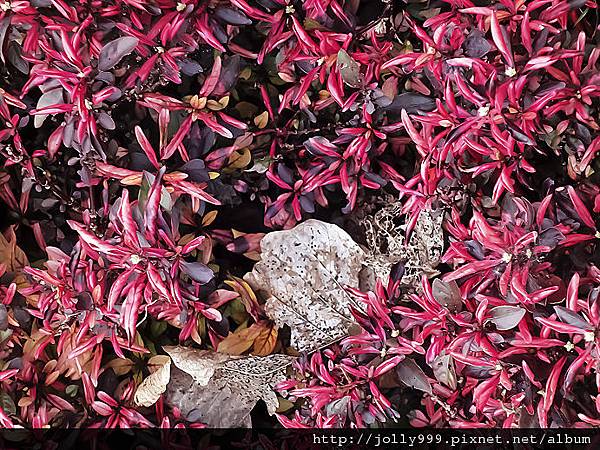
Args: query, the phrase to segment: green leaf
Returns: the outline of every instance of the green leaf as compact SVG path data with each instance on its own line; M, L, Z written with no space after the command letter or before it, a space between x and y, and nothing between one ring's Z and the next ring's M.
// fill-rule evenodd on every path
M345 83L351 87L360 87L362 83L362 75L360 72L360 64L353 59L344 49L340 49L337 56L337 66L342 78Z
M79 388L78 386L73 384L74 385L69 385L65 388L65 392L68 396L73 397L74 397L77 395Z
M6 392L0 392L0 405L4 411L7 415L15 415L17 411L16 406L13 400L10 395Z
M151 323L150 328L151 335L154 337L159 337L166 331L167 327L168 326L166 322L162 321L154 321L154 319Z

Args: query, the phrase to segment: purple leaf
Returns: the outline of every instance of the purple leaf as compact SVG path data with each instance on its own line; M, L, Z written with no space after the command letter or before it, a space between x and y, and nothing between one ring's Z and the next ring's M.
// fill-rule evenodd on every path
M193 76L199 73L203 72L202 66L198 62L193 60L189 58L184 58L177 62L179 66L183 73L188 76Z
M101 127L107 130L114 130L116 127L115 123L111 116L105 112L101 112L98 114L97 121Z
M453 313L457 313L461 311L463 302L462 301L462 297L456 281L445 282L438 278L433 281L432 286L432 291L434 298L438 303L446 308Z
M185 262L185 261L181 263L182 271L195 281L201 284L205 284L209 282L214 276L214 272L207 266L199 262Z
M62 104L64 100L63 95L63 88L59 86L43 93L39 98L37 104L36 109L40 109L58 104ZM34 117L34 128L40 128L43 124L48 114L39 114Z
M526 313L526 310L518 306L511 306L508 305L504 306L498 306L489 310L490 316L489 321L495 324L497 329L501 331L510 330L517 326Z
M553 227L552 227L543 231L539 236L539 243L544 246L552 248L556 247L561 241L565 239L565 237L560 231Z
M395 370L399 380L406 385L412 388L431 394L432 392L432 387L426 375L413 359L406 358L397 365Z
M360 64L356 61L344 50L340 49L337 56L337 66L343 80L348 86L353 87L359 87L362 83L362 76L360 72Z
M483 246L478 242L474 240L469 240L464 242L465 245L468 251L471 255L479 260L483 260L485 258L485 254Z
M593 328L582 316L564 307L560 306L554 306L554 309L558 317L561 321L570 325L575 326L584 330L592 330Z
M139 41L136 37L125 36L125 37L118 38L110 42L103 47L98 58L98 70L105 71L109 70L121 61L123 57L127 56L129 54L135 49Z
M480 30L474 29L468 36L465 40L463 45L465 50L465 54L470 57L475 58L480 58L486 55L492 48L492 46Z
M452 389L456 389L457 385L457 380L455 366L452 356L448 355L440 354L431 364L434 375L436 379L440 382L444 384Z
M303 195L299 197L299 202L303 210L308 213L313 213L315 212L315 208L314 201L307 196Z
M433 111L436 107L435 100L421 94L410 92L397 95L392 102L384 109L389 112L400 113L404 108L408 114L412 114L422 112L428 112Z
M215 9L215 16L225 22L232 25L249 25L253 23L246 15L241 12L231 9L223 7Z
M0 22L0 58L4 64L6 62L3 50L6 35L11 22L10 16L6 17L4 17Z

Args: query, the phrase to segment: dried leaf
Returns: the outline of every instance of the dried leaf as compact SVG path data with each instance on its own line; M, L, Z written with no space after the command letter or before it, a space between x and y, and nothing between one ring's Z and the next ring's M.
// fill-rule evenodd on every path
M121 358L117 357L106 364L106 368L111 368L117 376L122 376L130 372L134 368L135 364L134 362L127 358Z
M363 308L353 300L344 289L345 286L359 287L359 275L365 255L363 251L344 230L335 225L315 220L309 220L290 230L273 232L266 235L261 242L261 261L244 277L255 291L264 291L267 298L264 311L279 327L287 325L291 328L291 344L297 351L312 351L347 335L349 327L354 323L349 307Z
M167 386L164 398L167 404L178 408L187 420L204 423L211 427L247 427L251 426L250 413L258 400L264 401L270 414L275 414L279 404L277 396L273 390L275 385L286 378L286 368L293 361L294 357L278 354L262 357L248 356L242 357L225 355L218 353L181 347L164 347L165 351L171 356L174 366L171 370L171 379Z
M237 150L233 151L229 157L228 164L227 168L232 170L237 169L242 169L246 167L250 164L251 160L251 151L247 148L243 148L245 149Z
M435 210L423 210L419 215L408 241L405 238L404 226L399 225L402 207L401 202L393 202L382 207L372 214L368 214L359 224L364 230L370 252L365 263L380 279L386 279L395 263L403 262L404 272L402 278L402 283L410 285L420 291L422 276L432 277L439 273L436 268L440 261L444 246L444 237L442 228L443 212Z
M171 358L176 367L190 375L195 382L203 386L207 385L214 374L216 367L231 358L229 355L206 351L199 354L197 350L185 347L164 347L164 349ZM200 362L195 360L201 358Z
M218 213L217 209L209 212L204 215L202 221L202 226L204 227L208 227L216 218Z
M276 345L278 333L277 328L267 321L262 321L245 328L243 326L239 328L233 333L229 334L226 338L219 343L218 352L233 355L241 355L252 348L252 354L256 356L266 356L272 353Z
M252 354L258 356L266 356L272 353L276 346L277 342L278 333L278 329L273 324L265 323L261 329L261 333L255 338L252 353Z
M430 277L439 273L435 268L440 262L444 246L444 235L442 227L443 215L443 211L439 210L423 210L419 215L414 228L408 241L406 259L407 259L406 268L408 274L411 268L417 274L418 280L424 274Z
M269 114L268 111L264 111L264 112L254 118L254 124L260 129L264 129L268 123L269 118Z
M225 353L231 355L241 355L251 348L254 344L255 340L262 332L262 328L259 324L254 324L249 327L243 328L238 328L235 332L230 334L220 342L217 348L218 352Z
M148 407L154 404L166 390L168 384L170 379L171 371L171 360L168 356L162 355L156 355L148 361L151 371L154 370L138 387L134 396L134 400L137 405Z
M0 264L5 264L7 272L17 272L19 271L29 264L28 260L24 252L17 245L17 238L14 231L14 227L10 226L4 233L0 233Z

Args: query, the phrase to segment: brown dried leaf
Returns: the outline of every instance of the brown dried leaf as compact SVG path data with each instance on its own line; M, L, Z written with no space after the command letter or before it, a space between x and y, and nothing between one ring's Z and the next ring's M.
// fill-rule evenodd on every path
M271 323L267 321L263 321L255 323L248 327L241 326L235 332L230 334L218 344L218 352L233 355L241 355L252 347L252 354L256 356L266 356L272 353L276 345L278 333L277 328Z
M248 166L251 161L251 152L247 147L242 149L233 151L229 157L228 164L227 168L232 170L237 169L242 169Z
M0 264L5 264L7 272L15 272L19 271L29 264L28 260L24 252L17 246L17 238L14 231L14 227L10 226L4 233L0 233Z
M134 362L127 358L121 358L117 357L106 364L105 368L111 368L117 376L122 376L130 372L134 368L135 364Z
M216 219L218 212L217 210L214 210L207 213L203 216L202 222L202 226L205 227L209 226L212 222Z
M217 349L221 353L225 353L231 355L241 355L251 348L254 344L256 339L262 332L262 328L259 324L254 324L246 328L238 328L234 333L230 333L227 337L220 342Z
M363 308L344 290L346 286L357 288L359 284L359 274L365 254L346 232L337 226L316 220L309 220L290 230L269 233L261 240L261 259L244 278L255 291L264 291L267 299L264 309L266 314L279 328L287 324L291 329L291 346L299 351L313 351L347 335L350 327L354 322L349 307Z
M261 329L261 333L255 338L252 353L252 354L256 356L266 356L272 353L276 347L278 334L278 329L272 324L266 322Z

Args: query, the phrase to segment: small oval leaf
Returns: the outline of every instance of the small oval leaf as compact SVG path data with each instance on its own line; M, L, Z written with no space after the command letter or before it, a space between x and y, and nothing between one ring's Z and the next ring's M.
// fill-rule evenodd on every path
M406 358L397 365L396 372L399 380L406 385L412 388L431 394L432 392L432 388L426 375L413 359Z
M432 286L432 292L435 300L441 305L451 312L456 314L462 310L462 297L456 281L445 282L438 278L433 281Z
M517 306L510 306L498 306L489 310L490 316L489 321L495 324L497 329L503 331L509 330L517 326L526 313L526 310Z
M122 58L131 53L136 47L139 41L136 37L126 36L124 37L118 38L110 42L103 47L100 53L98 61L98 69L101 71L106 71L112 68L122 60Z
M201 284L205 284L209 282L214 276L214 272L207 266L199 262L182 262L182 271L195 281Z

